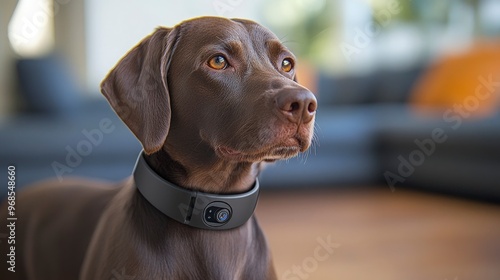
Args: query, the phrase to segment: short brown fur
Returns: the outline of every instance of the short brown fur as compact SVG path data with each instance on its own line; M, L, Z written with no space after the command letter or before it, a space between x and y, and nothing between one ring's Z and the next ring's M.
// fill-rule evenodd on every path
M186 21L172 28L159 28L125 55L103 81L101 90L115 111L143 145L149 165L162 177L184 188L216 193L237 193L246 191L252 186L259 172L262 162L292 157L306 150L311 145L316 107L315 97L310 91L296 83L294 71L286 72L280 68L284 58L295 63L295 58L270 31L252 21L207 17L202 17ZM111 185L85 180L46 181L19 193L18 197L17 258L17 273L11 273L4 269L0 273L0 279L77 279L88 280L121 278L126 279L170 279L259 280L276 278L266 240L254 216L240 228L224 231L201 230L178 223L159 212L140 195L130 177L122 183ZM210 58L222 54L229 63L228 67L222 70L211 69L207 63ZM5 221L7 207L2 206L1 219ZM1 242L2 252L6 252L6 242Z

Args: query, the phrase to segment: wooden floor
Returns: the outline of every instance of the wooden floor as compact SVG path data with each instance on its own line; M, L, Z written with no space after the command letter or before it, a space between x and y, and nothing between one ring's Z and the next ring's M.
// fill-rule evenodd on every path
M377 280L500 280L500 206L428 194L398 190L394 193L389 190L344 191L276 192L261 194L257 210L257 216L270 244L279 279L290 280L306 279Z

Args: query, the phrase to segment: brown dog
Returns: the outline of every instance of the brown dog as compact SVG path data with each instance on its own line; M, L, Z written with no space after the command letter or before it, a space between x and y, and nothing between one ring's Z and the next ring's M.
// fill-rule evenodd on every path
M308 149L312 139L316 105L315 95L295 81L295 58L269 30L251 21L210 17L203 17L186 21L172 28L159 28L125 55L102 83L102 91L118 115L142 143L148 164L162 177L184 188L222 194L245 192L254 184L262 162L288 158ZM138 192L133 180L129 179L113 187L86 181L47 182L18 194L16 241L16 273L1 269L0 279L47 279L54 280L89 279L212 279L216 280L253 279L276 279L266 241L254 217L238 228L219 231L197 229L170 219L155 208ZM1 245L3 258L8 250L4 241ZM3 222L6 216L4 204L1 209Z

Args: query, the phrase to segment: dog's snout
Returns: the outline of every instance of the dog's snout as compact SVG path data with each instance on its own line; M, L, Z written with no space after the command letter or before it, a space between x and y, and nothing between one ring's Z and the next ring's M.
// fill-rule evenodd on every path
M303 89L299 89L297 90L287 90L281 93L276 97L276 101L279 111L287 117L290 122L297 123L306 123L311 122L315 114L317 107L317 102L315 97L310 91Z

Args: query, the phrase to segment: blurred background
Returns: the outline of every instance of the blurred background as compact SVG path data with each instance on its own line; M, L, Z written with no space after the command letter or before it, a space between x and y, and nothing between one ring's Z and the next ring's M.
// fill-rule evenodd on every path
M319 103L316 130L317 138L310 152L297 158L269 166L262 174L263 198L258 211L274 252L279 273L283 279L499 279L500 269L500 118L500 0L272 0L192 0L188 1L130 0L2 0L0 14L0 157L2 169L11 164L16 165L18 190L28 183L50 177L86 176L108 180L120 180L130 175L140 148L139 143L115 115L99 92L99 82L125 53L157 26L172 26L185 19L205 15L250 18L271 29L298 57L298 80L316 93ZM314 253L328 235L339 244L323 262Z

